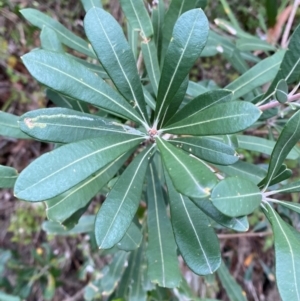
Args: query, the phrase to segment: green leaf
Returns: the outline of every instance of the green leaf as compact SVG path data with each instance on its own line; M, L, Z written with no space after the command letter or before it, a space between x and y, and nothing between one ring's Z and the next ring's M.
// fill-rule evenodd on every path
M160 152L166 169L172 181L174 186L178 192L191 197L199 198L207 196L210 194L210 190L216 185L217 181L216 176L212 173L210 169L199 160L191 156L186 152L181 150L164 140L158 137L156 140L157 145Z
M154 40L150 39L151 40L146 40L142 41L141 46L141 48L143 55L145 65L154 94L157 95L158 88L158 84L160 79L160 70L157 55L157 51Z
M43 50L38 50L31 52L22 57L23 62L33 77L43 84L67 96L95 105L118 115L141 123L143 122L139 116L135 111L122 97L100 78L81 64L67 56L63 54L56 53Z
M300 181L295 181L297 182L290 183L281 187L278 189L276 189L276 192L281 193L287 193L300 192Z
M102 5L101 0L81 0L81 2L84 8L85 12L88 12L88 10L94 7L102 8Z
M50 152L43 155L37 159L21 172L15 184L15 197L32 202L46 200L56 196L66 191L79 183L124 153L141 143L145 139L135 136L121 135L107 136L84 140L66 145L60 147Z
M244 130L253 124L258 119L262 112L257 107L250 103L238 101L232 101L234 102L223 103L213 106L190 116L178 122L169 125L163 129L163 131L174 134L201 135L213 135L232 134Z
M5 293L0 291L0 301L21 301L21 298L17 296L11 295Z
M160 58L162 44L163 34L163 26L165 25L164 20L165 12L165 8L164 1L162 0L157 0L156 2L157 4L152 6L152 13L151 18L152 16L153 34L153 38L155 42L156 47L158 51L158 58ZM171 32L172 34L172 29Z
M9 137L20 139L30 139L30 137L21 131L19 127L18 122L19 117L15 115L1 111L0 112L0 136L4 136Z
M192 200L196 205L198 207L208 216L216 222L221 225L227 228L237 231L241 232L245 232L249 230L249 224L246 216L237 218L235 217L232 218L226 215L225 215L216 209L216 208L209 199L199 199L193 198Z
M138 45L139 39L139 32L134 30L130 25L128 21L127 24L127 32L128 42L133 53L134 59L137 60L138 55L138 51L139 43Z
M213 204L219 211L228 216L233 217L237 217L247 215L253 212L260 204L262 200L262 195L260 191L256 185L249 181L238 177L231 177L223 180L216 185L213 190L211 195L211 199Z
M58 36L55 31L52 28L44 26L42 29L40 36L41 44L42 48L47 50L59 52L64 52L61 41L59 40Z
M68 230L63 226L60 223L52 221L44 221L42 225L42 229L48 234L63 235L70 235L84 233L93 232L94 228L95 216L93 215L85 215L80 218L80 219L78 223L73 229L69 230Z
M266 187L268 187L271 181L276 174L280 168L283 162L286 158L288 154L299 140L300 138L300 110L291 117L285 125L276 143L271 156L268 171L266 178Z
M141 232L134 222L132 222L129 227L127 231L121 240L117 243L117 247L121 250L128 251L132 251L140 247L143 237L142 233Z
M47 98L51 100L56 106L66 108L75 110L81 112L89 112L87 103L79 101L69 97L63 95L58 93L53 90L49 89L46 89L46 94Z
M148 148L138 155L124 171L110 192L97 214L95 225L95 230L96 242L100 249L107 249L111 248L119 242L125 234L130 225L139 205L142 191L144 178L153 147Z
M131 26L134 30L139 31L143 39L145 40L149 38L153 35L153 29L151 20L149 15L147 11L143 0L120 0L120 3L123 11L127 19Z
M269 203L265 203L263 207L264 212L271 224L273 229L275 245L275 253L276 261L275 265L276 269L276 280L277 284L281 297L283 301L294 300L300 300L300 293L299 289L300 277L300 269L298 268L300 263L300 244L298 238L294 234L289 227L280 217L275 211Z
M250 69L228 85L227 84L226 89L230 90L234 93L233 100L237 99L252 91L254 89L268 82L273 79L276 73L279 69L280 64L284 54L284 51L279 51L271 56L263 60Z
M298 25L290 38L289 44L284 56L281 62L280 67L276 76L263 98L263 101L267 100L271 96L273 95L276 87L279 81L283 79L288 83L286 84L291 84L299 80L300 74L300 56L299 58L300 46L299 42L300 36L300 26Z
M168 121L176 112L181 105L184 100L188 85L188 77L186 77L186 78L182 83L178 90L173 98L172 102L165 111L165 112L161 121L160 124L162 124L162 125L168 122Z
M79 52L91 57L95 57L94 53L87 42L70 31L64 26L60 23L54 19L39 11L31 8L21 9L20 12L24 18L34 25L41 29L45 26L50 28L55 31L58 36L60 41L65 45Z
M201 137L183 137L181 138L176 138L168 141L173 144L177 147L182 149L206 161L213 163L224 165L229 165L236 162L240 159L234 149L226 144L212 139Z
M11 188L13 187L18 176L18 174L17 170L11 167L0 165L0 188Z
M101 278L101 283L102 295L107 296L111 295L118 284L122 276L127 259L128 255L129 254L123 251L119 251L114 254L114 256L112 262L108 265L108 269L106 273L104 273L102 280Z
M299 203L283 201L272 199L270 199L270 203L271 202L282 205L283 206L291 210L300 214L300 205ZM283 192L286 193L286 191L279 190L278 192L281 193ZM298 193L299 188L298 190L296 190ZM296 191L291 191L294 192Z
M244 51L254 51L258 50L269 51L275 51L276 49L276 47L270 44L265 41L255 37L251 37L253 38L241 38L237 40L236 45L239 50Z
M250 163L241 161L239 161L229 166L215 165L220 171L221 171L230 176L235 176L243 178L248 180L254 183L255 184L257 184L263 180L267 173L265 169L261 168L260 167Z
M243 135L236 135L236 136L238 143L238 148L246 149L247 150L254 151L262 153L269 155L271 155L273 150L276 143L277 142L258 137ZM299 153L294 149L292 149L287 156L287 159L295 160L299 157Z
M214 91L209 91L198 96L193 99L178 112L177 112L175 116L169 120L167 124L170 124L178 122L182 120L206 109L219 103L223 103L231 100L232 96L233 95L231 91L227 90L212 90Z
M230 300L231 301L247 301L245 294L240 286L236 281L231 275L224 263L223 261L217 273L222 285L224 288Z
M166 178L169 196L169 201L170 205L172 226L177 246L184 260L190 269L195 273L199 275L204 275L211 274L218 269L221 261L219 242L216 234L210 224L210 222L206 215L190 200L181 194L177 193L166 173Z
M200 83L196 83L192 81L189 81L187 91L186 93L191 96L194 97L200 96L199 95L209 91L209 89L205 87Z
M116 134L145 136L144 134L128 126L109 119L102 118L94 115L83 113L68 109L60 108L48 108L46 109L41 109L29 112L21 116L19 120L19 125L22 131L29 135L39 140L60 143L68 143L91 138L96 138L100 136L112 135Z
M86 207L90 202L90 201L103 187L115 174L122 166L129 156L130 152L126 154L119 157L111 162L91 176L86 179L75 186L70 190L58 196L53 198L46 201L46 205L47 207L46 211L48 219L62 223L66 220L73 214L77 211L81 209Z
M153 110L155 110L156 103L154 99L148 90L144 87L143 88L143 89L145 100L148 106Z
M194 8L195 8L196 1L182 0L172 0L170 4L169 8L164 18L163 30L163 34L162 49L160 58L161 58L160 62L162 63L164 57L170 42L172 38L172 34L174 26L179 17L185 12Z
M292 176L293 173L291 169L288 169L286 165L284 164L283 164L278 171L274 176L269 184L269 186L271 186L275 184L279 183L288 179ZM259 183L258 185L261 189L265 183L266 185L266 179L265 179Z
M287 82L283 79L279 81L276 87L275 93L275 97L280 103L284 103L287 102L288 98L288 87Z
M172 288L178 286L181 280L181 274L179 268L176 251L176 245L173 234L170 220L167 215L162 188L155 169L154 164L150 164L149 167L147 179L147 194L148 216L147 222L148 228L148 245L147 249L148 269L148 274L151 282L158 284L159 286Z
M208 33L208 22L204 12L200 9L194 9L183 14L177 21L174 27L171 41L166 54L166 58L165 58L159 85L157 100L157 105L155 114L157 122L159 121L165 109L168 107L181 84L188 74L191 68L200 54L206 42Z
M147 115L143 93L143 92L133 54L129 45L125 37L122 29L116 20L108 13L102 9L98 8L93 8L85 15L84 24L85 31L95 51L100 62L118 90L138 111L141 115L143 120L147 123Z

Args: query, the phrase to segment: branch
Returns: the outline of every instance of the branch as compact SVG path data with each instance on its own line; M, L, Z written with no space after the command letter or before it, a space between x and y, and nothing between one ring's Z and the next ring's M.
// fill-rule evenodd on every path
M257 107L262 111L267 110L271 108L276 107L280 105L281 105L281 103L275 100L276 101L272 101L266 104L259 106ZM300 98L300 93L296 94L295 94L288 97L288 101L286 102L292 102L296 100L299 100Z

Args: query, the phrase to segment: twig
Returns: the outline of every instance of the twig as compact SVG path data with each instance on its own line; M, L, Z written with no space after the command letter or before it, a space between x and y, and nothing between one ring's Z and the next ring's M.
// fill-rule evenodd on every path
M272 101L266 104L259 106L257 107L262 111L267 110L271 108L276 107L280 105L281 105L281 103L275 100L276 101ZM288 97L288 101L286 102L292 102L296 100L300 99L300 93L299 93Z
M225 234L218 234L218 238L221 239L241 238L245 238L246 237L250 238L255 237L263 237L268 236L274 234L270 231L266 231L268 232L255 232L243 233Z
M285 30L282 37L281 46L282 48L286 48L288 43L288 39L294 18L298 7L300 3L300 0L295 0L293 7L288 20L287 24L285 28Z

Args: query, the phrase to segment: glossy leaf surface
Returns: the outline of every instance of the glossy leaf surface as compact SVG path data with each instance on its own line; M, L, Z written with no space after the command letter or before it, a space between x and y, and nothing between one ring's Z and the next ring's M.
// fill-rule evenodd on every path
M211 172L209 168L200 161L190 156L185 152L179 149L168 142L160 138L157 138L156 141L162 157L164 165L171 179L173 184L177 191L185 195L192 197L199 198L207 196L210 194L210 190L216 185L217 179L215 175Z
M176 245L173 234L170 221L167 215L161 184L156 173L156 171L153 164L150 164L147 179L147 193L148 215L147 223L148 227L148 245L147 249L148 269L148 274L151 282L158 284L159 286L172 288L178 286L181 279L181 274L179 268L176 251Z
M121 250L127 251L131 251L135 250L140 247L143 237L141 232L134 222L132 222L127 230L127 231L121 240L117 243L117 247Z
M115 174L122 166L130 154L130 152L116 159L82 182L73 187L72 189L58 196L48 200L46 202L47 209L46 210L47 216L49 220L53 220L62 223L77 211L87 206L92 198L97 194L100 190Z
M141 123L142 122L139 116L132 107L122 97L100 78L81 64L74 60L63 54L56 53L43 50L38 50L31 52L22 57L23 62L33 77L43 84L65 95L97 106L109 111Z
M136 134L143 137L143 134L133 128L114 121L111 119L106 119L93 115L79 112L72 110L60 108L48 108L46 109L41 109L29 112L20 117L19 124L22 131L35 138L44 141L60 143L68 143L85 139L94 138L101 136L119 134L128 135L126 134L132 135Z
M204 213L216 222L221 225L227 228L235 230L235 231L244 232L249 230L249 224L247 218L248 217L230 217L226 215L225 215L218 210L216 208L211 201L212 200L206 199L198 199L195 198L191 199Z
M199 275L204 275L211 274L218 269L221 261L219 243L218 239L207 217L191 200L181 194L177 193L171 181L167 176L166 178L169 196L172 226L177 246L184 260L190 269L195 273Z
M289 227L281 218L275 211L270 204L266 203L263 208L264 212L271 224L274 233L275 247L275 253L276 261L275 265L276 269L276 279L278 287L282 300L286 301L291 300L300 300L300 292L299 288L300 278L300 271L299 267L300 261L300 245L298 237L296 237Z
M180 138L173 139L168 141L180 148L206 161L213 163L224 165L229 165L237 162L239 158L237 154L233 148L224 143L211 139L203 137L184 137Z
M125 37L122 29L116 20L107 12L99 8L93 8L85 15L84 24L85 31L91 43L98 58L105 70L109 75L114 84L119 91L137 110L141 114L142 118L146 123L147 119L147 115L143 93L133 54L129 45Z
M289 119L281 133L278 139L272 152L267 175L266 180L267 183L266 186L267 187L280 168L283 162L286 158L288 154L295 145L300 139L300 111L298 111Z
M61 42L67 46L88 56L95 57L95 55L89 46L87 42L70 31L64 26L60 23L54 19L39 11L31 8L21 9L20 13L30 22L34 25L41 29L45 26L50 28L55 31L59 38Z
M283 103L287 102L288 98L288 87L287 82L283 79L279 81L276 87L275 96L277 100L281 103Z
M159 84L156 112L155 111L156 120L160 120L164 110L165 110L172 100L177 91L193 65L200 54L206 42L208 31L208 22L205 15L201 9L194 9L183 14L177 21L174 27L171 41L166 54Z
M168 125L164 130L169 133L176 134L199 135L218 135L235 133L243 130L247 128L257 120L261 114L261 112L257 107L250 103L238 101L219 104L199 112L176 123Z
M125 170L121 175L98 212L95 223L95 230L96 242L100 249L107 249L111 248L115 245L122 239L130 225L137 210L140 202L143 184L146 171L153 148L148 148L138 155Z
M0 188L11 188L13 187L18 176L18 174L17 170L11 167L0 165Z
M145 139L134 136L115 135L111 137L108 136L101 138L88 139L62 146L50 152L43 155L37 159L21 172L15 186L15 196L21 199L29 201L42 201L54 197L78 184L113 160L134 147Z
M236 177L230 177L223 180L217 184L213 190L211 195L211 199L213 204L219 211L228 216L233 217L237 217L247 215L253 212L260 204L262 199L262 195L260 191L256 185L249 181Z

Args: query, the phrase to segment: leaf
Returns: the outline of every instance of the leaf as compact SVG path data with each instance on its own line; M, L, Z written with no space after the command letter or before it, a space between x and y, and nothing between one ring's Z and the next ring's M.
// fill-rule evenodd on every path
M116 20L108 13L102 9L98 8L91 8L84 18L84 26L86 34L89 39L98 58L107 73L120 93L137 109L145 123L147 123L147 115L143 93L143 92L133 54L130 47L127 42L122 29Z
M269 155L271 155L276 142L262 138L258 137L243 135L236 135L236 136L238 143L238 148L246 149L247 150L254 151L262 153ZM287 156L287 159L295 160L299 157L299 153L294 149L292 149Z
M159 286L172 288L178 286L181 280L181 274L179 268L176 251L176 245L173 234L170 221L167 214L162 189L161 185L156 172L154 165L150 163L147 178L147 194L148 216L147 220L148 230L148 245L147 249L148 269L148 274L151 281Z
M0 188L11 188L13 187L18 176L18 174L17 170L11 167L0 165Z
M163 34L163 27L165 23L164 24L165 9L164 2L163 0L159 0L155 2L158 3L152 7L152 16L151 14L153 29L153 37L158 53L158 60L160 57L162 44Z
M122 116L143 124L143 122L139 116L131 106L116 92L100 78L81 64L67 56L63 54L56 53L43 50L35 50L22 57L23 62L33 77L43 84L67 96L89 103L120 116Z
M295 181L297 182L290 183L281 187L278 189L276 189L276 192L281 193L287 193L300 192L300 181Z
M273 55L263 60L250 69L228 85L225 88L233 92L233 100L237 99L252 91L254 89L268 82L273 79L276 73L279 69L280 64L284 54L284 51L278 51Z
M222 285L224 288L230 300L231 301L247 301L245 294L240 286L231 275L228 270L223 261L217 273Z
M47 98L51 100L56 106L75 110L81 112L89 112L88 108L87 103L79 101L69 97L63 95L58 93L53 90L49 89L46 89L46 94Z
M192 9L195 8L195 1L183 0L172 0L164 18L163 30L162 51L161 49L160 62L162 63L166 52L170 42L172 38L172 33L176 22L181 15L187 11Z
M272 201L274 203L279 204L291 210L300 214L300 205L299 203L283 201L273 199L269 200ZM285 193L287 191L284 191L279 190L278 192L282 193L283 192ZM294 192L293 190L292 192Z
M237 40L236 45L239 50L244 51L254 51L258 50L269 51L276 51L276 47L270 44L265 41L255 37L251 37L253 38L241 38Z
M21 298L17 296L11 295L9 295L5 293L0 291L0 300L3 301L21 301Z
M188 85L188 76L182 83L178 90L173 98L171 103L166 110L160 123L161 124L163 125L168 122L168 121L176 112L181 105L184 100L184 99Z
M85 208L90 202L90 201L103 187L117 172L128 158L131 153L130 152L126 154L119 157L111 162L91 176L86 179L75 186L70 190L58 196L53 198L46 201L46 211L48 219L56 221L62 223L70 217L74 213L82 208Z
M228 216L233 217L237 217L247 215L253 212L260 204L262 200L262 195L260 191L256 185L249 181L238 177L230 177L223 180L216 185L213 190L211 195L211 199L213 204L219 211Z
M101 0L81 0L81 2L84 8L85 12L88 12L88 10L94 7L102 8L102 5Z
M65 45L79 52L91 57L95 57L95 55L91 48L90 48L88 43L81 38L77 36L60 23L54 19L39 11L31 8L21 9L20 12L24 18L28 20L28 21L42 30L44 26L50 28L55 31L58 36L60 41Z
M204 213L216 222L221 225L227 228L237 231L241 232L245 232L249 230L249 224L246 216L237 218L235 217L232 218L226 215L225 215L216 209L216 208L209 199L199 199L193 198L191 199L195 204L195 205L201 209Z
M139 32L135 30L130 25L128 21L127 23L127 32L128 42L131 49L133 53L134 59L137 60L138 54L138 50L139 44L138 46L139 38Z
M262 102L266 100L273 95L276 87L279 81L283 79L288 83L286 84L291 84L299 80L300 74L300 60L299 56L300 48L299 42L300 36L300 26L298 25L290 38L288 47L283 58L281 62L280 67L273 81L269 87L263 98Z
M233 95L231 91L227 90L212 90L214 91L209 91L205 93L201 94L193 99L178 112L168 121L167 125L181 121L181 120L194 115L197 113L202 111L215 105L219 103L223 103L231 100L232 96Z
M269 186L271 186L275 184L279 183L288 179L292 176L293 173L291 169L288 169L286 165L284 164L283 164L278 171L274 176L269 184ZM265 179L259 183L258 185L261 189L265 183L266 185L266 179Z
M272 152L269 164L268 173L266 177L266 183L265 187L267 188L273 178L276 174L280 168L283 162L286 158L288 154L295 145L300 139L300 110L291 117L285 125L278 139Z
M188 117L178 122L169 125L162 130L172 134L203 135L213 135L232 134L244 130L253 124L258 119L262 112L257 107L250 103L238 101L232 101L234 102L223 103L213 106Z
M130 225L139 205L142 191L144 178L153 147L150 147L145 150L136 157L121 175L98 212L95 223L95 230L96 242L100 249L107 249L111 248L115 245L122 239Z
M111 295L118 284L122 276L127 259L128 255L129 254L123 251L117 251L119 252L115 253L112 262L108 265L108 269L106 273L104 273L102 280L101 278L101 283L102 295L107 296Z
M177 193L166 173L166 180L168 189L171 214L171 221L176 243L179 249L179 251L189 268L195 273L199 275L204 275L211 274L218 269L221 261L219 242L216 234L210 224L210 222L206 215L189 199L181 194Z
M196 83L191 81L189 81L187 91L186 93L191 96L194 97L196 97L203 93L210 91L200 83Z
M19 120L19 125L22 131L31 136L39 140L60 143L68 143L101 136L119 134L128 135L126 134L143 136L143 134L133 128L109 119L102 118L94 115L83 113L68 109L60 108L48 108L46 109L42 109L31 111L21 116Z
M281 297L283 301L294 300L300 300L300 293L299 289L300 277L300 272L299 268L300 260L300 246L298 238L294 234L289 227L280 217L275 211L269 203L265 203L263 207L263 211L272 225L274 236L276 264L275 262L276 272L276 280L277 284Z
M219 170L230 176L235 176L243 178L248 180L256 184L263 180L266 175L266 170L248 162L239 161L229 166L217 165L215 165Z
M148 106L153 110L155 110L156 103L154 99L148 90L144 87L143 88L143 89L145 100Z
M68 231L65 227L58 223L53 221L44 221L42 225L42 229L48 234L63 235L70 235L84 233L93 232L94 228L95 216L93 215L85 215L80 218L80 219L78 223L73 229L69 230Z
M19 127L18 122L19 117L15 115L1 111L0 112L0 136L4 136L9 137L20 139L30 139L30 137L21 131Z
M30 201L41 201L49 199L58 195L80 183L101 168L137 145L145 139L135 136L127 136L121 135L107 136L84 140L66 145L60 147L50 152L43 155L37 159L21 172L15 184L15 196L20 199Z
M63 46L56 33L52 28L44 26L42 29L40 36L41 44L42 48L46 50L54 51L59 52L64 52Z
M145 65L154 94L157 95L158 88L158 84L160 79L160 70L157 55L157 51L154 40L152 39L148 39L150 40L143 40L141 44L141 48L143 55ZM129 0L124 0L127 1Z
M236 162L240 159L234 149L226 144L212 139L201 137L183 137L181 138L176 138L168 141L177 147L182 149L206 161L213 163L224 165L229 165Z
M215 175L211 172L209 168L200 161L190 156L185 152L181 150L164 140L159 137L156 140L157 145L162 157L164 165L171 179L173 184L177 191L187 196L198 198L204 197L209 195L211 189L217 184L217 179Z
M287 82L283 79L277 83L277 84L275 92L275 97L280 103L284 103L287 102L288 98L288 87Z
M149 38L153 35L153 29L151 20L144 3L143 0L120 0L120 3L123 11L128 21L133 29L139 31L143 39L145 40Z
M121 240L117 243L117 247L121 250L127 251L131 251L135 250L140 247L143 237L141 232L134 222L132 222L129 227L127 231Z
M156 123L160 120L162 114L171 102L174 96L193 65L203 49L207 39L208 31L208 22L204 12L200 9L194 9L183 14L177 21L174 27L171 41L166 53L166 57L163 66L158 91L156 113L155 111Z

